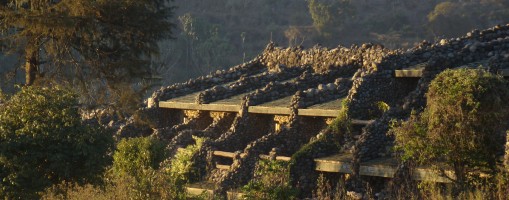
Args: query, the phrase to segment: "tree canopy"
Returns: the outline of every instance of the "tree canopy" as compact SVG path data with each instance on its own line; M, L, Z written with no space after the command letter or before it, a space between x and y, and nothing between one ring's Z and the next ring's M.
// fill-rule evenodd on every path
M505 131L507 126L509 104L507 100L509 96L509 90L504 79L483 70L475 69L460 69L458 70L447 70L438 75L431 83L427 96L427 105L423 113L411 117L408 121L393 129L396 136L396 142L399 149L403 151L403 158L415 161L419 164L445 165L454 170L457 177L456 181L461 185L468 183L466 176L474 170L493 172L498 155L503 151Z
M58 88L51 88L26 87L5 102L0 108L0 198L11 199L15 198L30 199L36 197L36 193L53 184L65 181L71 181L81 183L91 181L100 176L103 171L110 161L108 154L112 149L113 145L112 135L102 128L83 123L77 107L78 102L75 94Z
M170 38L174 25L170 20L173 10L169 0L25 0L6 0L0 2L0 19L1 41L5 47L13 53L25 56L26 85L32 85L37 79L44 77L53 80L66 81L70 82L78 80L83 82L92 79L99 79L111 83L125 82L134 77L138 77L150 74L149 66L151 57L158 53L158 43L161 39Z

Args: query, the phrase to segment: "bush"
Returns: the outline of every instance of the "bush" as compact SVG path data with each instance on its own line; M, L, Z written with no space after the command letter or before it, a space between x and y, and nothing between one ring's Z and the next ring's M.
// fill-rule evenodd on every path
M17 198L33 198L37 197L36 193L53 184L68 181L81 183L96 180L111 160L108 155L113 145L112 135L107 133L104 129L84 124L78 111L76 95L71 92L57 88L51 88L26 87L5 102L0 109L0 196L10 199Z
M115 174L120 176L127 175L140 178L143 176L144 170L151 169L155 169L155 170L159 168L159 163L165 158L164 149L164 144L156 139L149 137L141 137L139 138L135 138L123 139L118 143L117 148L113 156L114 161L113 166L113 170Z
M165 195L159 189L160 184L155 183L158 182L168 182L169 176L158 170L160 164L165 158L164 148L165 144L155 138L147 137L136 138L122 139L119 143L113 157L114 160L112 169L114 182L110 187L128 187L123 189L129 193L131 197L136 199L159 198Z
M467 175L475 171L484 171L490 173L495 171L497 158L503 150L504 135L508 114L509 89L506 81L502 78L491 74L483 70L475 69L461 69L457 70L447 70L438 75L431 83L427 96L427 106L421 115L414 114L409 121L405 122L393 129L396 137L397 149L402 150L403 159L416 161L420 164L431 164L437 166L441 163L454 170L456 177L456 181L461 187L473 183L467 180Z
M271 160L260 160L255 170L254 177L249 183L242 188L242 191L245 193L243 197L245 199L279 199L295 199L298 195L298 190L294 188L290 185L289 172L289 166L288 162L283 161Z
M202 147L204 142L208 141L208 138L202 138L193 136L194 141L195 139L195 144L189 145L185 148L178 151L172 159L171 161L171 165L165 169L169 173L171 177L171 182L173 186L171 189L175 199L187 199L184 189L185 184L189 183L191 179L195 177L199 177L199 173L194 166L193 158L194 158Z

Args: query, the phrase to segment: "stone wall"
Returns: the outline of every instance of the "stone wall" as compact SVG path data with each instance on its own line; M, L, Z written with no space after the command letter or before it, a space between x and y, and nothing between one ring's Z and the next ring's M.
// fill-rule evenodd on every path
M494 28L482 31L473 31L463 37L447 40L445 39L435 44L430 44L425 42L421 45L401 55L399 59L393 58L391 62L384 62L381 66L392 67L387 63L391 63L394 68L394 60L401 60L400 64L407 63L411 64L422 62L424 69L423 76L419 81L414 90L410 92L406 91L397 93L392 93L392 98L397 104L388 101L392 108L392 111L385 114L386 116L379 118L377 123L374 123L365 128L361 138L357 143L356 151L360 161L372 159L381 156L378 154L386 154L386 146L390 145L392 138L386 135L390 119L403 119L409 116L411 110L420 110L426 105L425 97L429 84L437 74L446 69L467 66L476 67L477 63L484 63L490 65L488 69L494 71L503 67L505 68L509 62L509 26L499 26ZM362 78L363 81L352 96L350 107L353 113L367 110L365 106L372 104L377 101L383 101L387 99L386 95L397 89L387 84L382 84L376 80L382 76L379 71L367 75ZM362 116L362 114L354 114L353 116ZM349 92L353 93L355 86L354 80L354 88ZM372 80L366 82L365 79ZM397 102L400 99L404 101Z
M426 104L425 94L431 81L440 72L449 68L485 66L494 73L499 69L509 69L509 24L482 31L475 30L460 38L444 39L436 43L431 43L424 41L414 48L405 51L387 49L379 45L367 44L346 48L340 46L331 50L317 46L310 49L296 48L280 48L270 43L261 55L249 62L227 70L223 70L180 84L175 84L157 91L147 102L149 106L157 107L159 101L177 97L201 91L195 103L209 103L243 93L248 93L242 100L240 111L234 118L234 114L210 118L206 121L191 117L189 121L176 125L163 125L157 127L155 133L164 133L172 139L171 146L188 145L192 135L210 136L211 140L206 142L195 157L195 164L203 172L214 167L211 152L217 150L237 152L231 170L217 170L210 172L212 179L220 185L221 190L244 184L251 178L259 154L266 154L274 148L280 153L292 155L312 137L320 138L337 137L330 129L321 129L307 125L318 123L323 124L321 120L305 119L297 115L300 108L345 97L348 108L348 116L353 119L375 119L375 121L363 128L360 136L351 138L352 142L347 143L341 148L327 143L328 139L321 143L317 142L314 148L291 173L295 182L302 189L309 192L315 184L316 178L312 158L329 155L338 151L347 151L354 154L353 164L354 172L358 172L360 162L380 157L391 156L389 150L394 140L388 133L390 120L405 120L412 110L421 111ZM247 107L282 98L290 95L294 95L290 107L292 114L288 117L277 117L247 114ZM422 78L413 80L394 77L394 70L406 68L420 65L424 69ZM380 101L389 106L389 110L383 113L376 107ZM336 138L339 144L345 143L344 138ZM279 129L275 127L275 121L281 125ZM506 154L506 166L509 159ZM295 81L284 81L292 78Z

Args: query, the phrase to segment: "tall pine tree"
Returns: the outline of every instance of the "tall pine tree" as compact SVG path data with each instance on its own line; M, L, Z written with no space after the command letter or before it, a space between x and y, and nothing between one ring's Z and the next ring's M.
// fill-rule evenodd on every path
M157 41L170 38L175 25L169 20L173 13L172 0L0 0L0 41L7 50L25 58L26 85L32 85L38 78L43 76L52 80L81 81L87 81L94 78L109 83L124 83L130 81L134 77L144 76L149 74L150 57L159 52Z

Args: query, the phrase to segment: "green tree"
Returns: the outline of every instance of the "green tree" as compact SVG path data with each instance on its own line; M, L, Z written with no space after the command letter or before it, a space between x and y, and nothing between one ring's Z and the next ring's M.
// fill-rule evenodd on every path
M26 85L32 85L39 77L56 78L72 77L76 80L85 81L94 78L105 80L109 83L126 82L132 78L150 74L149 65L151 56L158 53L157 41L170 37L174 26L169 20L173 12L169 0L23 0L6 0L0 2L0 20L1 40L11 51L25 57Z
M53 184L68 181L82 183L90 181L95 181L97 177L111 161L108 155L113 145L112 135L102 128L86 124L82 121L77 107L78 102L75 94L58 88L53 89L33 87L26 87L4 103L0 108L0 197L10 199L23 198L36 198L36 193Z
M427 17L430 28L434 36L440 36L453 37L464 33L475 27L473 23L474 21L473 16L469 15L473 11L467 11L463 9L463 5L459 3L454 3L449 1L445 1L436 5L433 11L429 13Z
M355 11L353 6L349 0L310 0L308 3L309 14L310 13L313 20L313 25L319 33L326 37L330 37L335 31L339 31L349 19L354 15Z
M431 164L436 166L443 164L452 169L456 176L456 181L461 188L469 184L467 177L469 173L478 170L492 173L496 167L495 163L499 154L503 152L504 133L507 126L509 103L509 89L506 81L501 77L493 75L483 70L475 69L460 69L458 70L447 70L438 75L432 82L427 93L427 106L421 115L413 115L408 121L393 129L396 136L397 148L403 151L403 159L415 160L419 164Z

